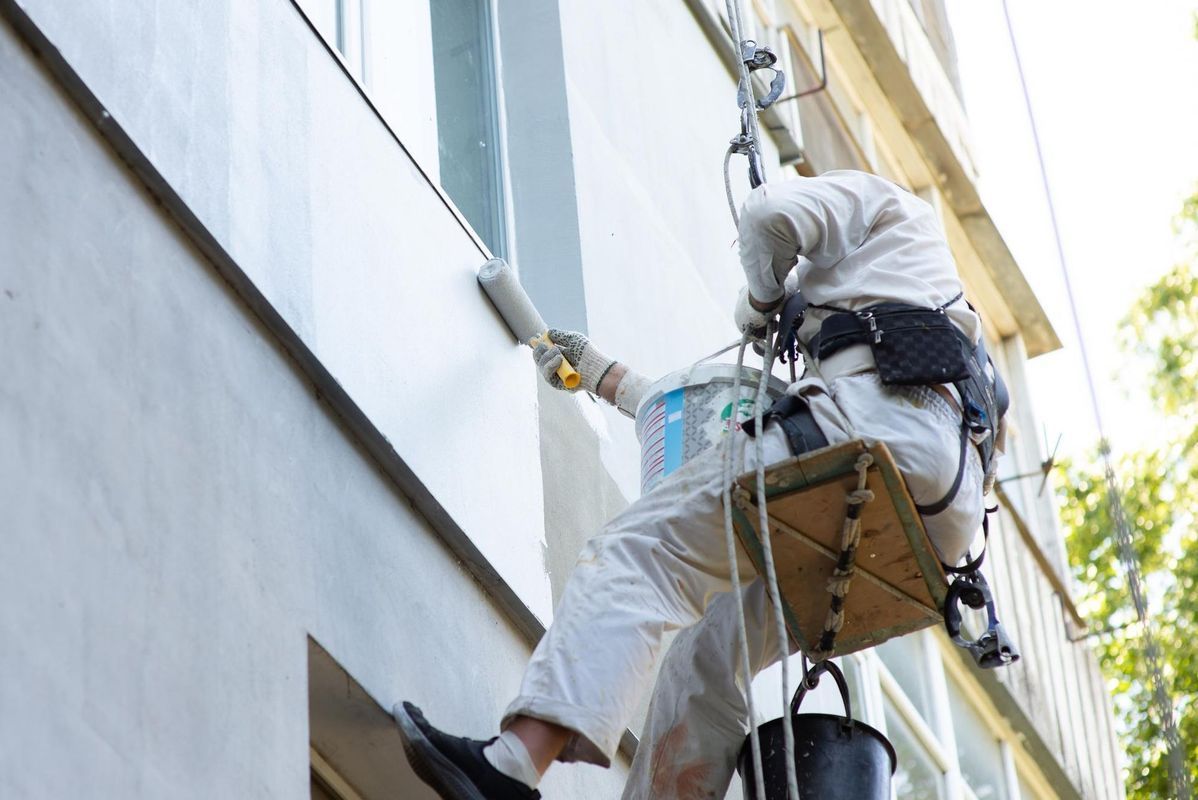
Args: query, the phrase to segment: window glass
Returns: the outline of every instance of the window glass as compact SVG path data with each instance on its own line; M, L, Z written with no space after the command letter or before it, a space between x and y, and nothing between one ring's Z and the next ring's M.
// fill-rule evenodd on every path
M1007 797L1000 742L974 708L955 687L950 684L950 702L954 733L962 776L979 800L1002 800Z
M343 41L342 22L342 0L300 0L300 5L309 18L321 33L343 53L345 49Z
M917 634L892 638L876 648L877 654L925 721L932 723L933 719L932 691L926 668L928 662L925 656L923 636Z
M944 776L911 729L898 713L887 702L885 712L887 736L896 751L897 767L893 780L895 797L905 800L941 800L945 797Z
M502 213L496 94L489 0L430 0L432 29L439 157L441 185L477 233L494 253L503 254Z

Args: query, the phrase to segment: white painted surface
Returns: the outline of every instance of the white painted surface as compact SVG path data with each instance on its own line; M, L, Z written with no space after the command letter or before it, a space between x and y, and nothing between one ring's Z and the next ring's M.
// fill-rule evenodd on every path
M0 796L10 798L111 797L304 797L308 787L307 635L312 635L382 704L404 696L420 701L436 721L454 730L488 736L516 685L529 650L388 479L352 440L273 339L44 75L5 23L0 26L0 129L0 183L22 189L0 194L0 347L7 355L0 393L0 500L5 556L0 562L0 638L11 645L0 648ZM546 790L560 797L610 797L619 792L621 769L608 772L565 770L551 777Z
M473 273L485 259L292 6L275 0L204 3L179 14L156 14L149 0L110 0L82 26L75 11L52 2L28 2L28 12L202 220L379 428L531 609L545 621L551 617L550 587L542 562L544 535L534 375L528 352L516 346L477 286ZM130 32L129 18L153 20L153 32Z
M23 599L1 618L10 641L45 621L48 644L17 664L27 679L0 696L0 716L45 720L11 757L28 764L77 745L93 785L154 796L181 774L202 782L231 757L230 796L257 792L269 778L296 795L296 748L302 746L302 633L311 630L378 699L435 697L435 719L482 736L513 692L524 655L485 600L354 452L342 452L341 434L297 396L273 349L253 350L261 334L243 319L214 319L225 347L216 354L191 313L217 303L206 284L142 286L146 272L103 272L77 307L88 332L119 356L44 392L48 398L89 387L83 407L22 405L17 421L62 446L53 469L28 472L38 505L21 505L27 573L6 584ZM80 6L27 0L26 7L157 166L524 599L543 619L549 617L548 545L581 539L585 532L563 528L547 543L543 471L580 469L539 453L536 384L526 351L516 347L472 281L482 256L288 2L223 0L162 11L148 0L105 0ZM560 217L517 220L546 230L539 252L545 269L580 270L584 296L569 298L601 348L652 375L669 372L734 339L730 307L741 279L719 171L724 148L737 127L733 84L683 4L621 3L617 14L604 4L561 3L567 140L553 142L570 175L522 173L516 192L544 190L543 205L569 194ZM435 109L424 3L374 0L369 92L427 174L436 175ZM580 397L577 435L601 454L582 473L594 517L617 502L608 482L635 498L638 454L631 422ZM80 250L33 250L34 263L167 268L166 243L157 240L126 253L90 246L84 235ZM104 229L144 238L155 226L111 196L120 169L84 176L70 167L85 206L115 207ZM567 797L585 797L594 770L558 770L549 789ZM193 418L146 427L146 413L197 394ZM65 209L51 196L19 229L62 228ZM62 333L77 359L58 354L38 366L88 365L92 344ZM125 345L162 337L157 360ZM27 433L18 446L23 469L39 441ZM732 161L737 197L745 194L744 159ZM148 292L126 306L116 304L126 284ZM127 475L129 443L149 467ZM447 684L442 666L455 659L464 666ZM199 529L174 519L181 509L205 523ZM148 377L154 392L126 393ZM59 144L70 154L86 145L72 139ZM163 450L195 457L157 460Z

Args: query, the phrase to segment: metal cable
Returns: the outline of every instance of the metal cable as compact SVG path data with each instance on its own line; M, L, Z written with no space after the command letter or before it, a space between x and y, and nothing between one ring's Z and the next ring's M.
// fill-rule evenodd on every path
M1148 664L1153 696L1168 747L1170 780L1174 797L1180 800L1190 800L1192 791L1185 762L1185 755L1173 712L1173 705L1165 684L1160 652L1141 586L1142 582L1128 522L1123 511L1117 477L1112 462L1109 442L1106 435L1066 259L1039 135L1026 78L1006 0L1002 0L1002 8L1032 135L1059 262L1097 430L1107 489L1108 508L1115 530L1118 555L1125 571L1137 617L1141 624L1145 658Z

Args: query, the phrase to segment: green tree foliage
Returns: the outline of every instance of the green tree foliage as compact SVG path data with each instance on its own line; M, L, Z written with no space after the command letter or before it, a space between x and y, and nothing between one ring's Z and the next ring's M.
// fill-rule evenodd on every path
M1198 197L1197 193L1185 203L1179 219L1179 233L1191 246L1190 262L1176 267L1144 291L1121 326L1121 343L1128 357L1127 375L1150 393L1154 406L1168 419L1166 441L1123 455L1115 466L1149 605L1164 658L1165 673L1193 780L1198 784L1198 706L1198 532L1194 521L1198 502L1198 344ZM1103 632L1094 639L1100 663L1111 687L1128 760L1127 793L1131 800L1170 798L1166 744L1153 704L1141 638L1124 571L1118 558L1101 459L1096 451L1089 461L1061 464L1062 517L1067 531L1068 555L1082 594L1079 604L1094 630Z

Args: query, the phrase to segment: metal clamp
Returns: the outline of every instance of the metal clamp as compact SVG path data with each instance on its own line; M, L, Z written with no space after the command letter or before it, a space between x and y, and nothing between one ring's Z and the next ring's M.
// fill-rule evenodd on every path
M976 571L957 577L950 586L945 600L944 617L946 630L953 643L969 651L980 668L991 669L1012 664L1021 657L1017 647L997 618L993 597L987 582L980 572ZM975 641L967 641L961 634L962 620L961 603L975 610L986 609L988 620L987 630Z
M741 43L741 59L748 68L750 72L762 69L769 69L775 74L771 80L769 92L763 97L757 99L756 105L759 110L765 110L776 102L785 89L786 83L785 73L775 67L778 58L768 46L759 46L754 40L746 40ZM745 108L748 103L748 94L743 80L738 83L737 103L740 107Z

